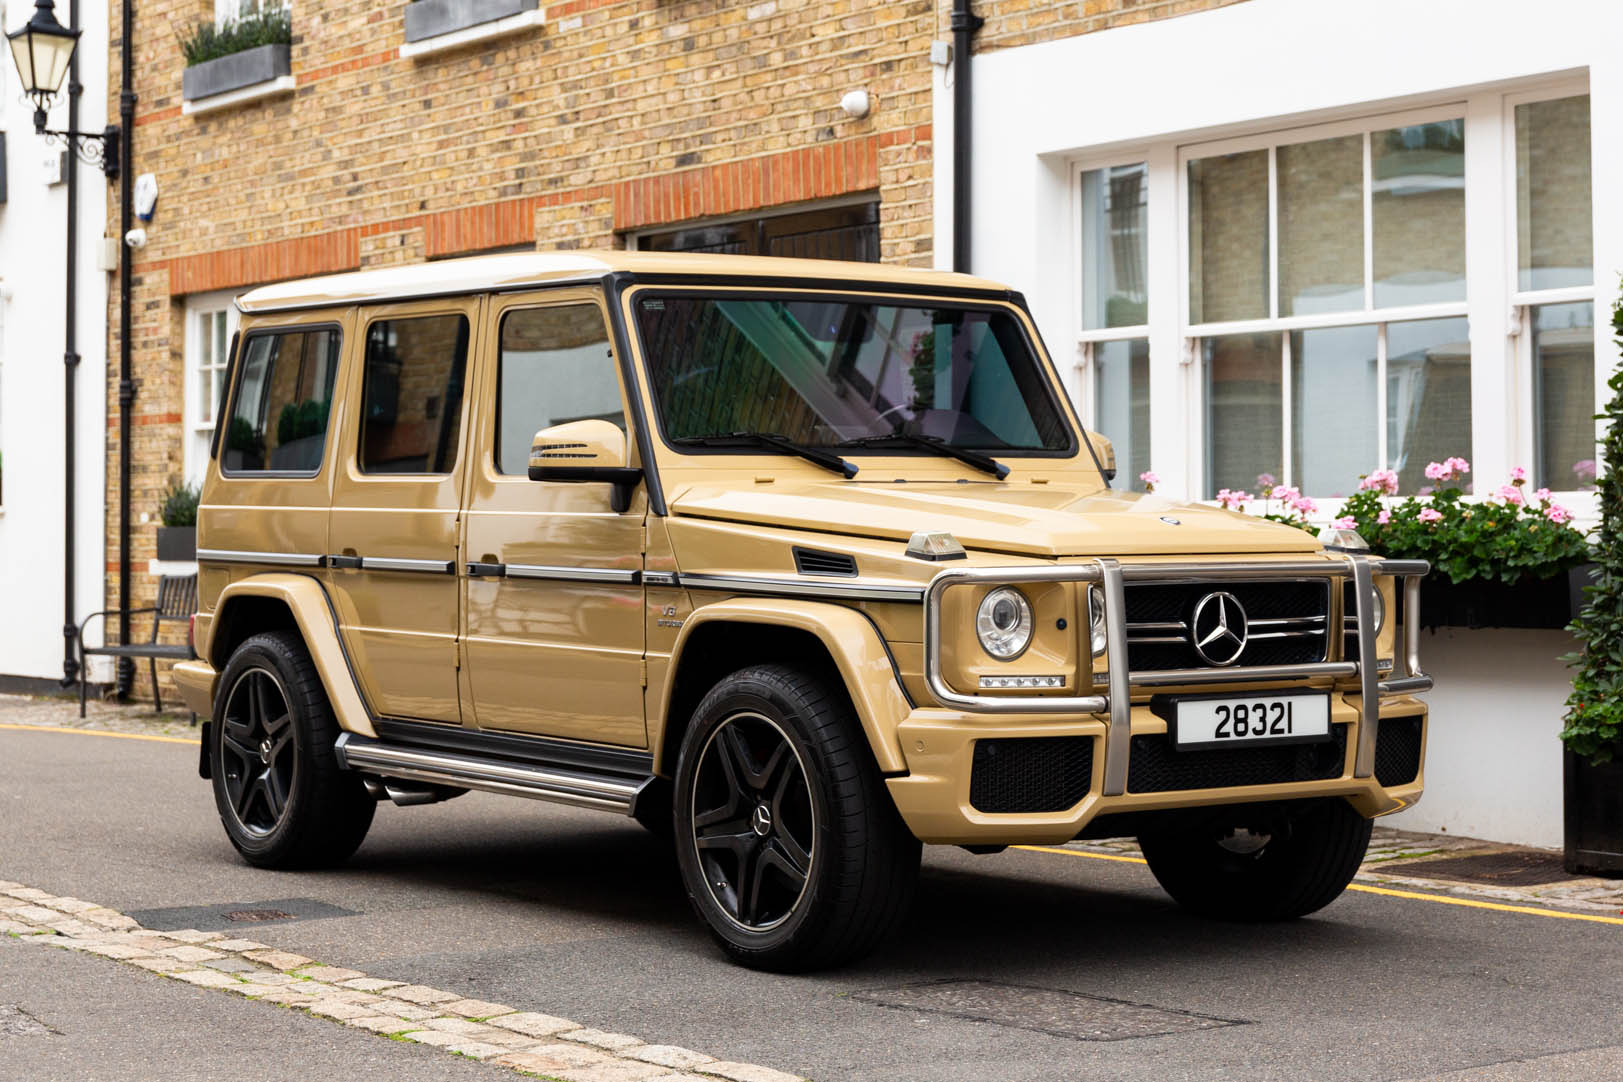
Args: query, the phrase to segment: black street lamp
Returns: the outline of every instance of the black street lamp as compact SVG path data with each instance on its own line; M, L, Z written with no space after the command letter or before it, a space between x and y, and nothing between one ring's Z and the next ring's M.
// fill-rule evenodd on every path
M68 75L81 30L64 27L56 20L53 0L36 0L36 10L29 22L7 36L24 92L35 103L34 124L36 133L69 146L88 164L99 165L108 179L116 179L119 171L119 127L109 124L100 134L74 131L71 123L67 131L47 130L47 110ZM78 94L77 84L69 84L70 96Z

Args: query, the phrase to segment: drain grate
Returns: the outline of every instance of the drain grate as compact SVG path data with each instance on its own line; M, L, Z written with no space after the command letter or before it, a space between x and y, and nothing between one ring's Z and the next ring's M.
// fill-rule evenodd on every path
M1573 878L1564 869L1562 856L1556 853L1520 852L1506 852L1378 865L1376 870L1398 875L1447 879L1496 885L1527 886L1550 884Z
M42 1036L49 1036L55 1033L51 1028L40 1022L18 1006L10 1004L0 1004L0 1038Z
M310 898L295 898L251 901L240 901L208 906L187 906L128 911L128 915L145 928L162 931L193 929L207 931L229 930L247 923L268 923L360 915L355 911Z
M1117 1041L1246 1024L1240 1020L1226 1019L1062 990L980 981L951 980L854 993L852 998L888 1008L936 1013L1082 1041Z

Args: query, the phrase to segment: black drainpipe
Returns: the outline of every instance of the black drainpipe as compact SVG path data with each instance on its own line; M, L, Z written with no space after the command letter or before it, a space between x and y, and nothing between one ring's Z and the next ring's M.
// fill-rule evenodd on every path
M132 377L131 312L132 281L131 252L124 240L133 226L133 137L136 97L133 91L133 50L134 0L123 0L121 22L120 158L124 178L120 184L120 221L118 242L122 250L119 262L120 311L119 452L119 583L119 642L130 643L131 543L131 446L135 384ZM117 688L120 694L127 694L133 680L133 660L119 658Z
M76 379L80 358L76 348L78 169L77 147L71 137L66 142L67 191L64 383L64 501L64 622L63 687L76 682L78 665L76 653L77 619L75 599L76 531ZM68 132L79 131L79 101L83 88L79 81L79 55L76 48L71 57L68 78ZM79 0L71 0L68 26L79 27Z
M971 270L971 220L972 105L971 56L973 35L984 25L984 19L972 11L972 0L954 0L950 24L953 34L954 111L953 116L954 145L953 182L953 270L966 273Z

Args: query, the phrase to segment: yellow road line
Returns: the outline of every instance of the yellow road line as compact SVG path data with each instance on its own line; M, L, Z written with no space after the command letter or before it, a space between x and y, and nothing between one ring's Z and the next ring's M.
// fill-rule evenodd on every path
M1623 926L1623 917L1578 913L1539 907L1507 904L1352 883L1346 888L1352 891L1464 907L1545 917ZM1142 858L1052 847L1020 845L1012 847L1028 851L1092 859L1139 864L1147 863Z
M151 734L138 734L49 726L0 723L0 730L14 730L108 737L112 738L196 745L196 739L174 737Z

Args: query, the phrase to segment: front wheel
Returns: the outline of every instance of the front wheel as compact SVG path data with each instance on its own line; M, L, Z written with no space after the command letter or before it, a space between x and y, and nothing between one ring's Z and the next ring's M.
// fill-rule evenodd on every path
M1161 829L1140 835L1141 850L1152 872L1169 895L1186 909L1219 919L1254 922L1294 919L1321 909L1342 894L1360 866L1371 838L1372 824L1341 799L1292 804L1236 806L1177 820Z
M674 812L678 862L691 902L721 947L733 960L755 968L789 972L836 965L869 952L895 929L911 905L922 848L903 823L881 781L844 691L803 670L783 665L762 665L738 671L720 682L700 704L684 736L678 761Z

